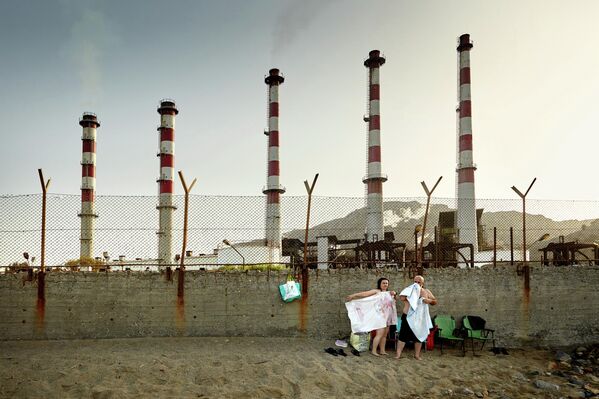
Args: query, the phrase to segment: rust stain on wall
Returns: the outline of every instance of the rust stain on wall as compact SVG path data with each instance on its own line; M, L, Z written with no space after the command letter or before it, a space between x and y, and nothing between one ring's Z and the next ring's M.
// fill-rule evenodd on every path
M40 330L44 330L45 312L45 272L38 272L38 287L36 313L36 327Z
M301 291L302 295L300 301L300 331L305 332L307 331L307 323L308 307L309 279L309 275L308 268L304 266L301 273Z
M177 297L176 308L176 324L177 330L179 334L183 334L185 330L185 314L184 287L184 283L185 269L179 269L178 272Z
M530 301L530 266L526 265L523 269L524 279L524 300L528 308L528 304Z

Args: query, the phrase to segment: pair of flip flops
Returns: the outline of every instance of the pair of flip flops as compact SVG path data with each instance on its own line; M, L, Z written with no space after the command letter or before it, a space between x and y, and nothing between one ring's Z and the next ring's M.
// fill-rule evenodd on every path
M331 347L324 349L325 352L330 354L334 356L347 356L347 355L342 348L338 349L337 350Z

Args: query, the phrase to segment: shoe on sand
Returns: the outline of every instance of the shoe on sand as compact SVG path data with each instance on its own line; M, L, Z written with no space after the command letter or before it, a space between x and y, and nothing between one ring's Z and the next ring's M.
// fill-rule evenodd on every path
M330 354L334 356L338 356L337 351L334 349L330 347L324 350L325 352Z
M360 352L358 351L354 348L352 348L351 353L356 356L360 356Z
M337 349L337 354L341 356L346 357L347 355L344 351L344 350L340 348L341 349Z

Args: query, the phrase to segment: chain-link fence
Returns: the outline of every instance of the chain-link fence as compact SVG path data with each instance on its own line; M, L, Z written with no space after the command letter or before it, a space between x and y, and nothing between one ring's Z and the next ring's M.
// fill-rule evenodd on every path
M501 262L520 262L526 253L530 261L551 264L592 264L598 259L599 227L599 201L526 200L526 247L523 252L522 200L477 199L477 243L460 242L460 231L456 227L456 199L432 198L426 224L423 229L426 198L386 198L383 208L384 237L375 242L365 242L367 213L363 198L313 196L312 201L306 258L311 266L345 267L350 266L394 265L400 267L420 261L426 266L439 266ZM281 245L274 255L266 240L266 200L264 196L235 197L190 195L185 265L189 268L209 268L230 265L251 265L280 263L293 266L304 261L306 216L308 197L282 196L280 207ZM158 237L159 223L158 198L153 196L97 196L95 206L98 217L94 218L92 259L96 268L119 270L128 268L144 270L158 266ZM0 196L0 266L16 268L40 265L42 194L32 195ZM80 266L81 200L79 195L47 194L45 266ZM173 197L172 250L173 258L170 263L177 264L182 247L184 196L178 195ZM422 250L414 251L422 244Z

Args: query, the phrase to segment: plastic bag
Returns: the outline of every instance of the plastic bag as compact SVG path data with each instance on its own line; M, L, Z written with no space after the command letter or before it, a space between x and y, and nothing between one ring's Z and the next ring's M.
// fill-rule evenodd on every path
M279 289L282 299L286 302L290 302L296 299L301 298L301 287L300 283L296 282L292 279L283 284L279 285Z
M358 351L363 352L369 350L370 344L370 332L364 333L351 333L350 338L350 345Z

